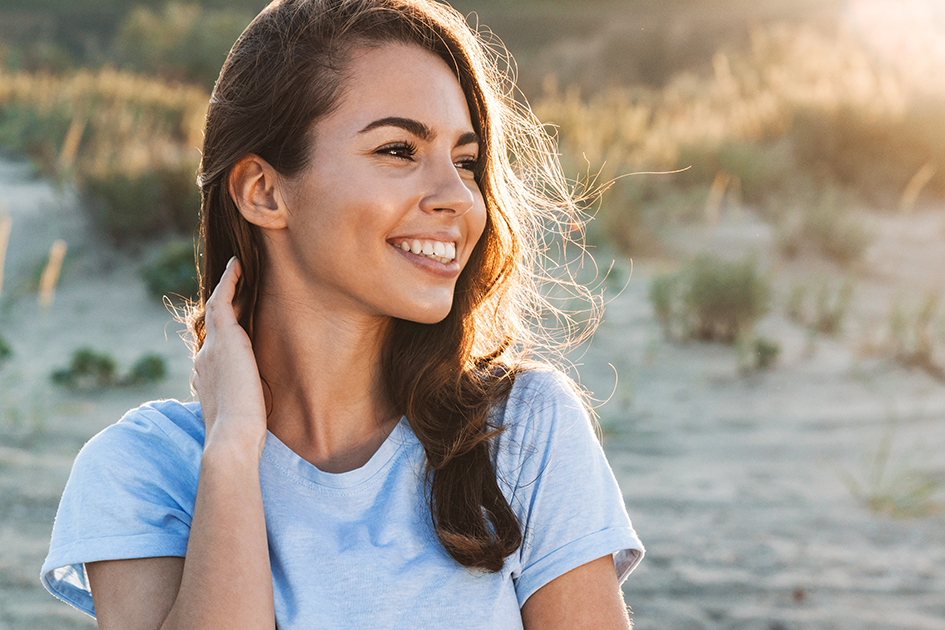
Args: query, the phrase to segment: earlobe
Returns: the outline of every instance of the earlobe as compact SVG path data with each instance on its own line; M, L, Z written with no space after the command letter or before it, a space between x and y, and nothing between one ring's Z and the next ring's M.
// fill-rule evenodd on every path
M260 227L270 229L281 229L286 227L286 209L279 185L280 176L270 164L256 154L249 154L237 162L230 171L228 186L230 195L243 217L249 222Z

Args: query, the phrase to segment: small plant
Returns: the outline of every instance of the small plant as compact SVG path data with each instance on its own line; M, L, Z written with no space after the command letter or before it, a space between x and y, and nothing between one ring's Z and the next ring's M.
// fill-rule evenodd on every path
M848 265L860 259L872 241L874 236L863 226L862 221L853 213L851 196L832 186L827 186L813 201L803 201L802 209L785 213L776 218L776 239L781 253L788 258L795 258L811 245L817 253L842 265Z
M51 379L55 384L75 390L88 390L101 389L113 386L123 386L149 384L166 378L167 370L163 358L154 354L145 355L139 359L127 375L119 378L117 374L117 364L113 357L105 353L101 353L89 348L82 348L74 352L69 366L55 371L51 374Z
M88 174L81 183L81 188L85 195L86 203L99 225L117 242L152 237L166 231L188 232L195 228L200 204L199 191L194 182L195 164L183 163L176 165L165 165L138 172L127 172L120 170L110 170Z
M834 291L825 277L821 282L816 295L814 327L817 331L829 335L834 335L840 333L854 294L853 282L848 278L844 280L838 291Z
M843 481L852 495L872 511L898 518L924 517L940 512L944 506L939 498L945 487L945 478L942 474L920 468L914 464L914 457L900 457L894 463L892 455L895 435L899 420L893 415L889 420L886 431L879 442L875 453L865 467L865 480L861 481L845 470L840 471Z
M773 366L777 359L780 353L780 345L775 341L764 337L760 337L755 340L754 347L755 365L756 369L763 370L767 369Z
M149 293L153 297L161 301L166 296L188 300L196 297L199 291L199 285L197 279L198 272L195 261L194 247L192 243L184 241L175 241L165 246L156 260L143 268L141 273Z
M650 298L664 334L669 338L675 337L675 328L680 328L680 337L719 341L732 345L737 339L749 337L757 320L767 312L770 295L770 282L758 271L755 259L750 256L739 262L730 262L703 254L678 273L656 277L650 287Z
M679 285L680 281L680 275L674 273L660 274L652 280L649 289L649 297L662 332L664 336L669 339L676 337L675 330L675 325L681 313L681 306L680 301L681 294Z
M7 360L12 356L13 352L12 348L6 340L0 335L0 364L4 363Z
M108 387L116 383L116 362L110 355L97 352L89 348L82 348L75 351L68 367L54 371L51 377L55 384L75 389L92 389Z
M942 297L938 291L930 290L914 313L908 315L904 310L899 299L895 299L890 316L890 336L893 355L899 362L908 367L918 367L941 380L945 380L945 368L935 363L936 331L933 330Z
M844 279L838 288L825 277L821 277L813 293L813 305L808 304L812 289L807 284L799 283L792 286L785 307L786 315L794 322L808 328L813 332L829 335L835 335L841 332L855 292L854 282L849 278Z
M164 360L161 356L154 354L149 354L140 358L135 364L128 375L123 379L122 383L129 385L137 385L148 384L160 381L166 377L167 371L166 365Z
M705 255L696 259L686 272L685 304L693 336L703 340L719 340L725 343L732 343L741 335L750 333L756 321L767 312L770 295L770 284L758 270L755 259L749 256L739 262L731 262Z
M770 338L749 336L745 338L740 338L736 343L736 349L740 371L745 375L769 369L774 366L780 351L780 345Z

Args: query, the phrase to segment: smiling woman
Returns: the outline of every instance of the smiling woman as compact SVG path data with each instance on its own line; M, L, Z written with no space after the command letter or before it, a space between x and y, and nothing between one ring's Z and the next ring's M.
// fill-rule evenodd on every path
M576 207L541 125L513 102L486 47L450 7L425 0L287 0L271 4L249 26L231 50L210 100L201 168L203 261L201 298L191 318L196 350L192 383L199 402L162 401L141 406L91 440L78 456L62 500L42 578L52 593L96 617L101 628L382 628L628 628L629 622L619 586L644 553L580 397L568 377L535 360L527 311L540 299L534 287L543 228Z

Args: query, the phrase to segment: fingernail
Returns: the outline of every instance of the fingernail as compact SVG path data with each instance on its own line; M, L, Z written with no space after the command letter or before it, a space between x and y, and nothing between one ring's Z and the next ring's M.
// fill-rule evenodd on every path
M226 266L226 270L228 270L237 259L237 257L236 256L232 256L229 260Z

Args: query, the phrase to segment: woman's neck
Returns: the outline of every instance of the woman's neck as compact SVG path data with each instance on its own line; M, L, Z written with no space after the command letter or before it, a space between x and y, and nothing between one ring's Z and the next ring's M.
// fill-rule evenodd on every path
M399 418L386 400L380 367L381 350L390 323L388 319L372 318L352 311L328 310L324 304L279 299L278 294L271 293L260 297L255 318L253 346L267 399L268 429L300 456L326 472L342 472L357 468L366 463L387 437Z

